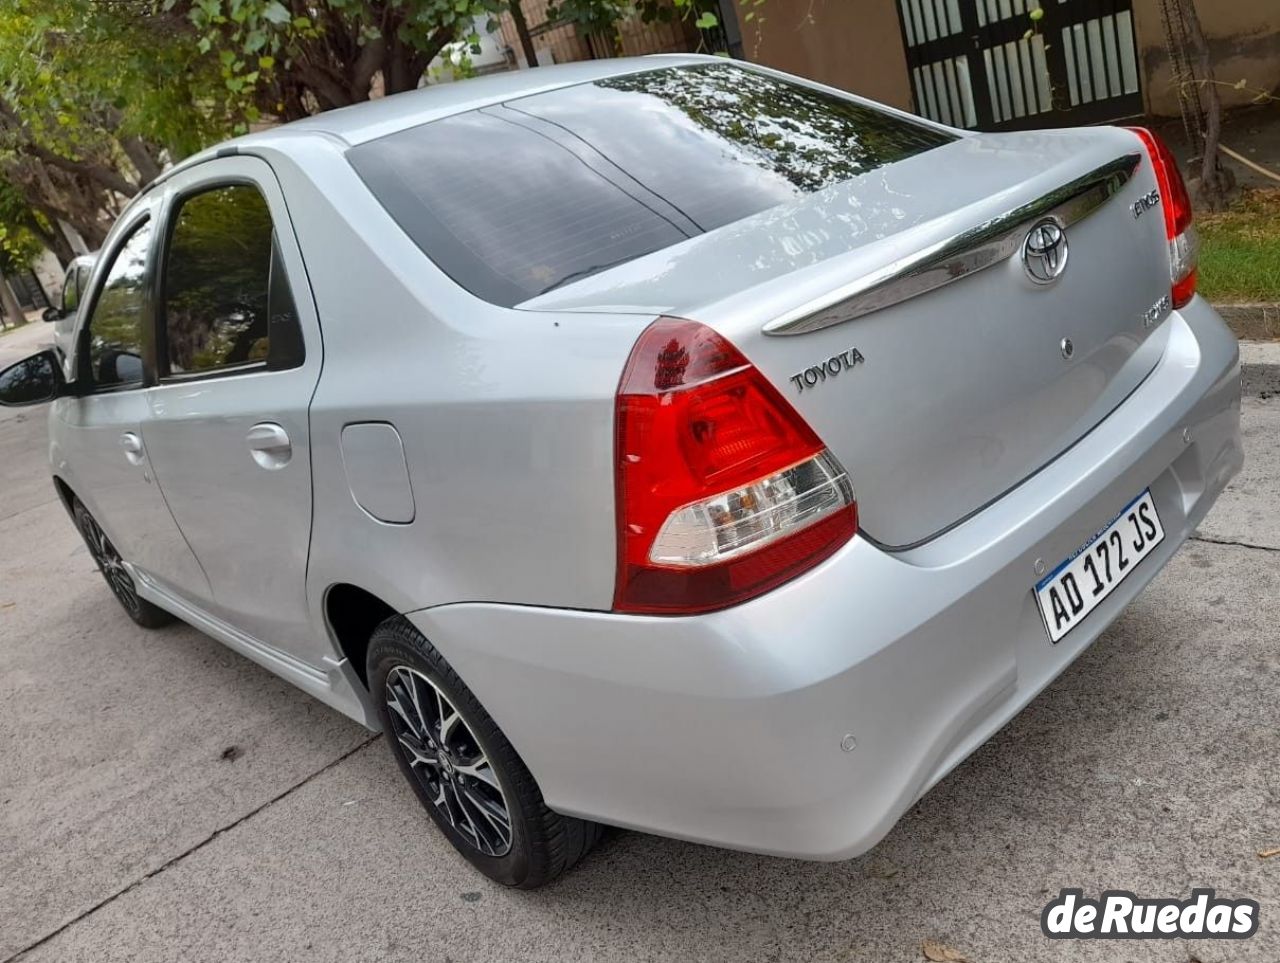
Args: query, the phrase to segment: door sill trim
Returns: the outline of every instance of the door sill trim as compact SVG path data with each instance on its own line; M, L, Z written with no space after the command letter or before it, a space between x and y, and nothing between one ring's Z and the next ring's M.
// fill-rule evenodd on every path
M327 692L332 688L326 673L273 646L256 639L168 590L146 573L126 562L126 567L134 578L142 597L177 616L178 618L279 675L286 677L305 690L314 693L317 688Z

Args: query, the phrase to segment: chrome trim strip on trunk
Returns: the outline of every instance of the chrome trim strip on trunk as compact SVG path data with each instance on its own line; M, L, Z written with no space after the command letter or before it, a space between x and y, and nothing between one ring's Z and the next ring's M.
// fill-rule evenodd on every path
M1142 154L1134 151L1065 184L1038 199L917 252L768 322L762 329L766 335L783 336L803 334L840 324L929 292L1006 260L1020 249L1027 232L1036 221L1052 216L1064 229L1084 219L1117 193L1132 177L1141 162Z

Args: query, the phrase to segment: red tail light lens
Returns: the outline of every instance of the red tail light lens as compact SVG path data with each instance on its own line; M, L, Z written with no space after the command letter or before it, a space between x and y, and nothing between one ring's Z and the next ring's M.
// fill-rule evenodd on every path
M1173 306L1178 309L1188 303L1195 294L1199 243L1193 224L1193 214L1191 200L1175 159L1165 142L1150 130L1134 126L1131 130L1142 140L1153 165L1161 198L1167 236L1169 243Z
M616 402L616 471L619 553L614 609L640 613L686 614L720 609L766 592L830 556L856 532L856 505L847 474L805 422L763 375L723 338L703 324L661 317L638 340L623 374Z

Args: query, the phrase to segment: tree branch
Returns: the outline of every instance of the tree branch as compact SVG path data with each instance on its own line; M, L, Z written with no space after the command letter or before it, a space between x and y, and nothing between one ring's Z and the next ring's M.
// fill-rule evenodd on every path
M105 188L131 198L138 193L138 187L131 183L116 171L105 165L86 161L77 161L66 158L34 142L29 142L21 146L21 151L46 163L71 173L83 176Z
M17 151L39 159L48 165L57 167L70 173L87 177L106 189L118 192L127 197L134 197L139 189L110 167L104 164L67 158L36 142L26 124L8 101L0 98L0 124L18 137L19 141L14 146Z

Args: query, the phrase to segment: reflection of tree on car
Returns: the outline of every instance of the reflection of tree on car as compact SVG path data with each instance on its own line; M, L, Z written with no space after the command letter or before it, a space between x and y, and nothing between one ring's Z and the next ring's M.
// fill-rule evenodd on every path
M266 359L268 346L268 289L261 276L271 262L272 226L266 202L256 190L233 187L199 193L184 202L176 223L165 272L165 330L170 370L175 373L197 371Z
M4 398L3 404L17 405L30 404L53 399L59 386L56 357L51 351L45 351L19 361L0 372L0 397Z
M746 156L755 164L785 178L806 194L935 146L939 136L928 128L905 125L895 118L849 100L732 67L717 65L681 71L653 71L620 76L597 82L599 87L654 96L659 102L675 106L698 127L723 139L727 148Z
M126 384L140 381L142 377L141 342L144 273L151 229L149 223L144 223L128 240L114 263L94 306L89 339L89 361L95 383L102 385Z

